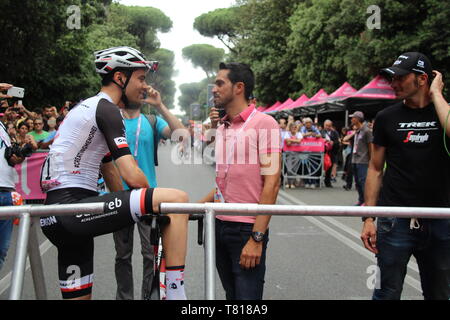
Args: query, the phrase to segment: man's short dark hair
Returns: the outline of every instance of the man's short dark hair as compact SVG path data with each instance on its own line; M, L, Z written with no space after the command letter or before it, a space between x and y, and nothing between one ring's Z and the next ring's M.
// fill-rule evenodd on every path
M251 100L249 99L253 96L253 92L255 84L255 79L254 74L250 67L246 64L233 62L229 63L225 63L221 62L219 66L219 70L229 70L228 77L232 84L236 84L238 82L243 82L245 87L244 95L246 100Z
M39 107L37 109L36 107L33 111L37 114L41 115L41 117L43 113L43 109Z
M128 77L126 78L131 77L132 72L138 69L120 68L115 68L114 70L103 76L102 77L102 82L101 80L102 86L107 86L111 83L113 82L113 78L115 73L117 72L121 72L125 74Z

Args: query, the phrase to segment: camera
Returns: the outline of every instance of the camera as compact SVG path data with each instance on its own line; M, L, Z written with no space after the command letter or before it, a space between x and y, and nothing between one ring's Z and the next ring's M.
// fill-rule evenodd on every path
M18 157L22 158L29 157L32 155L33 149L31 145L27 143L22 147L21 148L19 144L15 143L14 143L10 146L12 147L7 147L4 154L5 158L10 166L14 166L14 164L10 162L12 156L15 155Z

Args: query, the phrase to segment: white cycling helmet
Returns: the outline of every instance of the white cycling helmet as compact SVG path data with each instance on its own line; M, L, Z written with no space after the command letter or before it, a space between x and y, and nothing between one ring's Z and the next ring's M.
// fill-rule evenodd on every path
M153 72L157 71L158 62L154 61L150 61L146 60L145 56L139 51L133 48L125 46L118 47L114 47L94 52L95 60L96 72L101 75L106 75L118 68L132 69L145 68Z

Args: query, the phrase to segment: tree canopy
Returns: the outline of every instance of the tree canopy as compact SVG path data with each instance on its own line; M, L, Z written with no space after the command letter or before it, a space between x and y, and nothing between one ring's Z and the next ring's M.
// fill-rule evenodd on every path
M205 73L208 80L212 80L213 75L216 73L219 63L223 61L225 53L225 50L221 48L217 48L211 45L207 44L193 44L193 45L183 48L182 53L184 58L191 61L195 67L200 67Z
M232 7L230 8L222 8L203 14L195 19L194 23L194 27L202 36L211 37L217 36L220 41L232 51L234 51L234 47L239 37L240 12L238 7Z
M374 6L372 0L236 0L236 5L226 9L219 9L203 14L196 19L194 26L202 35L221 39L228 38L233 40L226 43L232 48L227 59L247 63L251 66L256 76L256 95L262 103L271 104L278 100L283 101L290 97L294 99L305 93L310 97L323 87L328 92L334 91L345 81L349 81L356 88L363 86L375 76L380 68L388 66L403 52L412 51L422 52L430 58L434 68L444 73L444 79L450 79L450 29L447 24L450 19L450 2L435 0L412 0L407 2L398 0L382 0L375 2L379 12L380 28L373 28L368 25L374 13L367 9Z
M9 83L25 88L24 105L32 108L47 105L61 105L67 100L79 101L96 93L100 86L100 78L95 72L93 61L93 52L105 48L125 45L137 48L150 58L157 57L161 59L161 74L157 76L157 81L168 107L173 107L174 85L170 78L173 72L173 53L159 51L160 44L156 36L157 32L168 32L172 26L171 20L158 9L147 7L129 7L107 0L24 1L19 6L15 0L0 0L0 12L2 12L0 40L2 44L0 51L0 81Z

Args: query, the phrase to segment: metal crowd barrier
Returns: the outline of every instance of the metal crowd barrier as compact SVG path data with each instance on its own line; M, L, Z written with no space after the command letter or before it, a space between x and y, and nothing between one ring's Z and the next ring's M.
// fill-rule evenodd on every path
M333 216L356 217L384 217L417 218L428 218L441 219L450 218L450 208L383 207L330 206L275 205L220 203L192 204L183 203L162 203L159 208L162 214L174 213L181 214L204 214L205 239L204 243L205 257L205 300L215 300L215 215L241 215L245 216L256 215L293 216ZM19 300L22 293L27 253L28 251L36 297L39 301L47 299L46 289L36 230L38 217L58 216L80 214L102 214L104 209L104 202L91 203L60 205L28 205L22 206L0 207L0 219L20 218L16 253L11 284L10 295L10 300Z
M99 214L104 212L104 202L98 203L69 204L67 205L30 205L18 206L0 207L0 219L20 218L16 249L16 253L13 270L9 299L12 300L19 300L23 290L23 283L26 265L27 252L28 253L36 297L37 300L47 300L46 288L36 229L39 224L39 217L58 216L80 214Z
M283 161L282 160L283 189L285 189L285 186L289 179L303 179L314 180L314 183L319 182L319 187L323 187L325 176L325 171L323 170L324 156L324 152L301 152L283 151L282 155Z
M223 203L191 204L181 203L164 203L159 207L162 214L172 213L191 214L205 213L205 219L204 225L205 229L205 239L204 243L205 255L205 300L215 300L215 215L240 215L244 216L259 215L298 216L333 216L356 217L391 217L393 216L403 218L434 218L439 219L450 218L450 208L425 208L403 207L370 207L348 206L312 206L290 205L269 205L247 204Z

